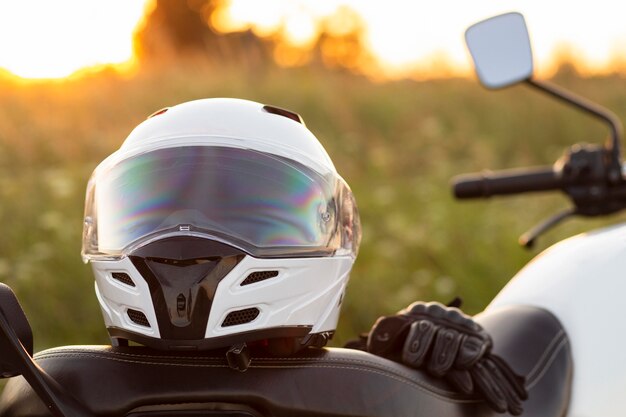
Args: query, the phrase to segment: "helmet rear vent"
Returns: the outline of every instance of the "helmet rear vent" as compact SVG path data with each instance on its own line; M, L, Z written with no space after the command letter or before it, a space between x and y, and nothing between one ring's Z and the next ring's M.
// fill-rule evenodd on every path
M130 276L126 273L117 272L113 272L111 275L112 278L124 284L129 286L134 287L136 286Z
M147 318L144 313L136 310L131 309L127 309L127 314L130 319L130 320L136 324L147 327L151 327L149 323Z
M232 326L239 325L251 322L257 318L260 312L257 308L249 308L245 309L239 310L229 313L222 323L222 327L227 327Z
M261 271L253 272L250 274L241 282L240 286L243 286L252 284L272 278L278 276L278 271Z

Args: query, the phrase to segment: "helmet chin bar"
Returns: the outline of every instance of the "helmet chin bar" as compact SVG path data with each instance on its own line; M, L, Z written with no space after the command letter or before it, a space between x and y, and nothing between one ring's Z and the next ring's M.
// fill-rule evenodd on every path
M138 249L131 254L130 259L149 286L161 338L173 340L198 340L204 338L209 314L218 284L245 256L243 252L225 244L204 238L181 236L154 241Z
M205 340L204 337L211 307L219 283L246 255L239 250L222 243L198 237L181 236L167 238L152 242L135 251L129 258L148 284L158 323L161 338L138 337L127 333L127 339L140 342L144 345L169 350L186 350L207 349L230 346L226 353L227 362L232 369L242 372L247 370L251 361L251 353L246 342L263 340L265 351L280 356L290 355L309 345L315 344L324 346L329 337L309 335L313 326L283 327L246 332L224 337ZM120 345L120 337L113 337L114 333L124 336L126 332L121 329L109 330L115 345Z
M212 239L190 236L169 236L149 243L132 252L125 261L101 261L96 272L98 285L105 293L98 292L106 319L107 303L116 303L120 307L116 310L114 304L109 304L109 314L128 319L120 322L106 321L113 345L124 345L131 340L153 348L168 350L200 350L224 348L263 341L264 352L275 355L288 355L308 346L324 346L332 336L341 298L347 277L342 271L351 264L350 258L261 259L248 256L238 249ZM130 282L115 282L114 288L118 290L127 285L129 291L135 290L143 304L117 298L114 293L105 294L111 286L111 279L120 274L121 269ZM272 302L277 304L285 319L267 322L265 318L274 316ZM322 287L317 294L308 291L318 286ZM306 319L302 318L303 311L309 311ZM222 288L218 291L218 286L227 278ZM246 348L237 349L245 354ZM224 301L232 303L225 306Z

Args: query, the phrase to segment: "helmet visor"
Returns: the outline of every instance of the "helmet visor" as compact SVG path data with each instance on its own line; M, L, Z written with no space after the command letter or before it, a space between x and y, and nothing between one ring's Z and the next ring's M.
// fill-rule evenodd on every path
M188 146L159 149L137 155L97 169L88 187L83 244L83 254L86 259L97 257L120 257L128 254L135 248L164 234L199 234L212 236L244 250L255 256L314 255L332 254L340 250L354 255L359 244L358 215L351 192L343 180L335 172L321 174L299 163L277 156L250 150L224 147Z

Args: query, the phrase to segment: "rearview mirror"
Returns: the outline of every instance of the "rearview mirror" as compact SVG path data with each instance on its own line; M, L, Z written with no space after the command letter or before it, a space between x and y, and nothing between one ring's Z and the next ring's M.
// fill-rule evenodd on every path
M477 23L468 28L465 34L466 43L474 62L476 72L481 82L485 87L493 89L506 87L531 78L533 71L532 54L528 32L523 16L517 12L512 12L487 19Z

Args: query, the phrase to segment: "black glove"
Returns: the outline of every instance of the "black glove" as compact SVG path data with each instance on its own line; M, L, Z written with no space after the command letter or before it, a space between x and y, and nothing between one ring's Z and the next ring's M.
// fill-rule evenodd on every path
M456 308L446 307L438 303L426 303L416 302L395 315L378 318L367 338L366 348L368 352L394 360L414 368L424 369L434 376L443 377L461 392L467 394L478 394L488 403L490 407L500 413L509 412L514 415L520 415L523 411L520 403L528 397L524 385L524 378L516 374L503 359L491 353L492 339L479 324Z

